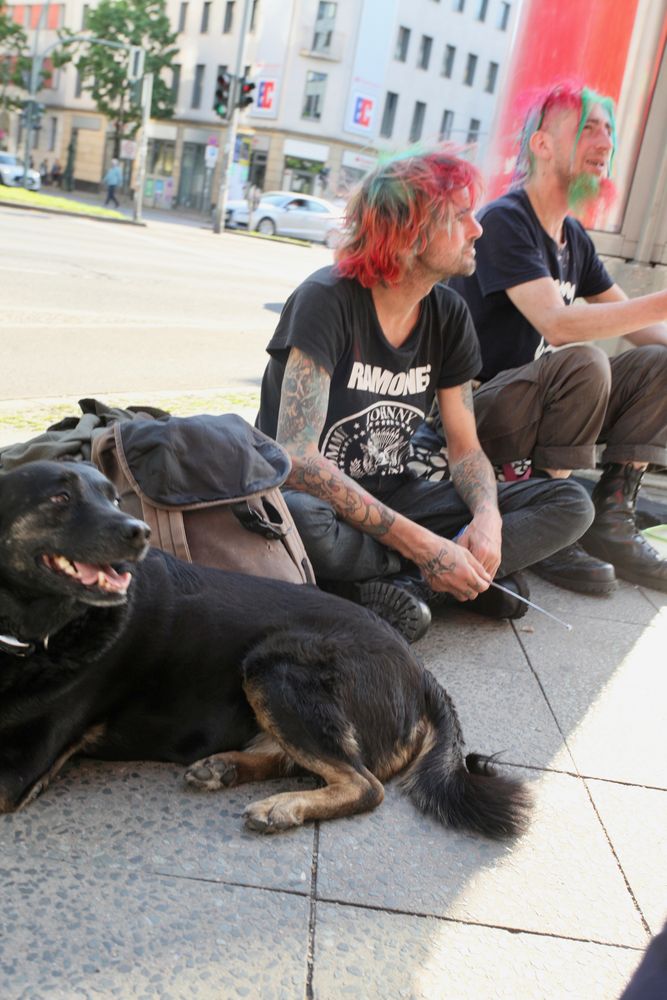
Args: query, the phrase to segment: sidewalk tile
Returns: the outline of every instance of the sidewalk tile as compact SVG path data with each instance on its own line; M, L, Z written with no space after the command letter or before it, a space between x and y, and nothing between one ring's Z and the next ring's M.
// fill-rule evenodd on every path
M633 892L653 934L659 933L667 919L667 792L592 780L588 784L596 807Z
M304 995L308 917L308 900L278 893L208 884L192 880L147 876L134 872L112 872L75 865L58 865L34 859L17 863L0 853L0 876L3 886L3 908L0 917L0 995L7 1000L20 997L35 1000L69 1000L76 997L126 1000L158 997L162 1000L199 1000L270 997L288 1000Z
M259 783L230 790L209 793L196 791L185 784L181 767L146 763L117 763L86 761L73 766L22 813L0 817L0 853L27 850L34 856L89 863L97 867L178 875L309 892L313 844L312 825L273 838L245 831L241 814L248 803L276 791L277 783ZM298 786L301 778L279 783L283 790Z
M429 818L422 817L394 785L388 788L385 802L372 814L321 826L317 892L320 898L478 922L546 934L586 938L602 943L643 947L647 937L582 782L566 775L544 774L532 783L537 803L529 831L519 840L497 843L482 837L448 831ZM525 776L523 769L510 769L514 776Z
M393 997L414 1000L607 1000L618 996L642 957L639 951L553 937L511 933L506 930L329 905L319 904L315 954L314 993L318 1000L386 1000Z

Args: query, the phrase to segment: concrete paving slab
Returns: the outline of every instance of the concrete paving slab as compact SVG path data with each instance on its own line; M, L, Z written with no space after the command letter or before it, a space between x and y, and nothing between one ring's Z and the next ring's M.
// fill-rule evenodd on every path
M654 611L651 622L646 626L590 620L586 629L557 640L554 626L547 631L521 636L521 640L543 686L548 700L565 735L571 752L582 774L636 784L667 788L667 728L665 724L665 707L667 703L667 611Z
M34 1000L71 1000L75 998L158 998L162 1000L210 1000L214 998L279 998L289 1000L304 995L309 906L307 899L274 892L230 887L187 879L164 878L123 871L110 872L82 865L55 864L33 859L20 861L0 853L0 876L4 888L0 927L0 995L7 1000L19 997Z
M571 623L577 629L584 628L584 621L605 621L649 624L656 610L648 597L648 591L622 580L618 580L618 589L610 595L596 596L575 593L549 583L529 572L530 599L539 604L547 610ZM545 618L535 611L530 611L526 618L533 626L539 621L546 622Z
M452 697L461 721L464 737L469 750L486 753L500 752L504 761L573 771L574 764L564 745L562 736L510 623L485 621L474 615L448 611L446 615L439 615L423 640L414 648Z
M589 780L588 786L594 802L613 845L631 889L654 935L661 930L667 918L667 795L662 791L593 780Z
M169 765L84 761L73 766L25 811L0 817L0 854L28 849L37 857L83 862L100 867L179 875L304 892L309 892L313 845L313 826L274 837L266 837L244 830L241 814L248 803L275 792L279 783L259 783L217 793L199 792L184 785L182 768ZM283 790L303 785L306 779L280 782Z
M321 826L317 892L324 899L449 918L566 937L643 947L648 937L581 781L570 776L532 772L537 803L530 829L521 839L498 844L481 837L450 832L417 813L411 802L390 785L384 805L370 815Z
M639 951L547 936L511 933L505 930L331 905L317 904L318 921L313 982L316 1000L403 998L410 1000L568 1000L611 1000L619 995L639 962Z

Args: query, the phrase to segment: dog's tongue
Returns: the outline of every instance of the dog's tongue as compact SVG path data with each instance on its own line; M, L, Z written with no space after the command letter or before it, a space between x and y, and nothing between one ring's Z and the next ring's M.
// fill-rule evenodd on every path
M74 562L79 580L85 585L96 585L105 589L116 591L126 591L130 583L131 575L128 571L120 575L109 565L100 566L78 562Z

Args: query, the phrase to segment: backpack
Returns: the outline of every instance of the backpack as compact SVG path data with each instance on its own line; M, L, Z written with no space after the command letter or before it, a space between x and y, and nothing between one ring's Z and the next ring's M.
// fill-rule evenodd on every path
M116 485L124 511L145 521L151 529L151 544L184 560L218 568L299 583L315 583L312 567L280 490L290 471L290 457L281 446L235 414L214 416L143 418L117 422L93 436L91 460Z

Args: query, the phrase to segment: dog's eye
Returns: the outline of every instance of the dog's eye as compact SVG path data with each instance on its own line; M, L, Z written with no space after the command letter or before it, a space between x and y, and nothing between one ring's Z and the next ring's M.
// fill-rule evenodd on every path
M51 503L59 505L65 504L69 502L70 496L67 492L63 491L63 492L53 495L49 498Z

